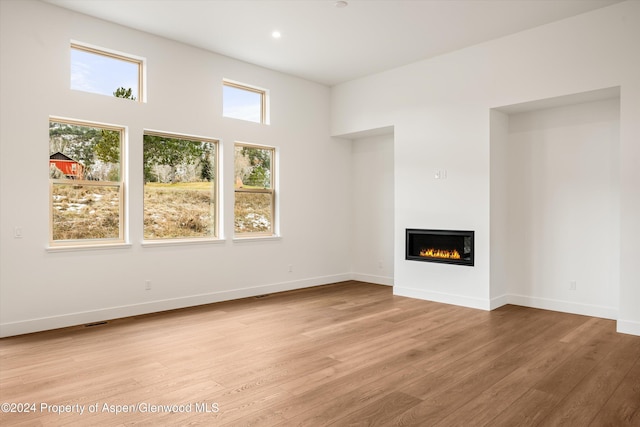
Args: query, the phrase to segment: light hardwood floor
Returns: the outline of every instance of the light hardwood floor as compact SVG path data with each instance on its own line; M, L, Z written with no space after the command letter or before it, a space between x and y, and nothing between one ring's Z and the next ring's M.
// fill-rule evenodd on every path
M16 411L26 404L36 412L0 414L0 425L103 425L320 426L324 425L443 426L640 426L640 337L615 333L615 321L506 305L490 312L394 296L391 288L355 281L114 321L102 326L80 327L0 339L0 401L13 403ZM73 413L55 414L58 409L71 409ZM175 405L173 411L152 405ZM135 411L116 414L115 409Z

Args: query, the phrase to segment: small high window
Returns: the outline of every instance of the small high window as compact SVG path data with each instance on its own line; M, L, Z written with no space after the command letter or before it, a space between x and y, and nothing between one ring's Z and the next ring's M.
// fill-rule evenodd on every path
M237 143L235 147L234 159L235 171L234 233L239 237L275 235L274 221L275 213L274 166L275 148L269 147Z
M170 239L216 238L217 234L217 140L180 135L146 131L143 138L144 174L144 240Z
M78 44L72 42L70 51L71 67L70 85L71 89L111 96L126 98L133 100L142 101L143 73L143 60L122 54L110 52Z
M238 119L259 123L268 123L267 114L266 91L261 89L229 81L225 80L223 83L223 116Z
M124 185L122 167L123 163L122 150L124 135L124 128L62 119L51 119L49 123L50 226L50 242L53 246L114 243L124 242Z

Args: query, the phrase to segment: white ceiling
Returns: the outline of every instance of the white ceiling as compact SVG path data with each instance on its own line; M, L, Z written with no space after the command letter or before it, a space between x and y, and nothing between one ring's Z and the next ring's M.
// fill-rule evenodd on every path
M49 3L222 54L231 57L328 85L332 85L434 56L545 24L616 3L622 0L348 0L348 7L338 8L335 0L42 0ZM282 37L276 40L270 36L274 30L281 31Z

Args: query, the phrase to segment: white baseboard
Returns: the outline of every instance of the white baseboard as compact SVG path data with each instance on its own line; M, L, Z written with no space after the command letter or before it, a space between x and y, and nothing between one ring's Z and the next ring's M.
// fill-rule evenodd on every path
M345 273L336 275L318 277L266 285L210 293L102 309L0 324L0 337L6 337L114 319L194 306L310 287L350 280L355 280L389 286L393 286L393 278L357 273ZM492 310L506 304L511 304L562 312L612 319L617 319L617 309L611 307L599 306L518 295L503 295L487 300L452 294L394 286L394 295L420 299L484 310ZM640 322L619 319L617 323L617 332L640 336Z
M449 304L484 310L490 310L490 302L487 300L459 295L453 294L443 293L412 288L400 287L396 285L394 288L394 295L420 299Z
M358 273L352 273L351 279L354 280L371 283L382 285L393 286L394 284L394 278L392 277L372 275L368 274Z
M298 289L344 281L352 279L352 274L347 273L335 275L318 277L299 280L232 290L222 291L143 303L61 315L0 324L0 337L5 337L55 329L114 319L213 303L261 295Z
M501 295L502 296L492 298L490 301L490 310L493 310L498 308L507 304L509 304L509 295L505 294Z
M588 316L617 320L618 310L613 307L601 306L520 295L506 294L487 300L458 295L411 288L400 287L396 285L393 290L395 295L427 300L437 302L485 310L493 310L504 305L509 304ZM618 332L640 335L640 322L618 320Z
M596 317L616 320L618 314L617 309L613 307L601 306L551 299L528 296L511 294L507 295L508 303L528 307L568 313Z
M622 333L633 335L640 336L640 322L636 321L631 321L618 319L617 322L617 332Z

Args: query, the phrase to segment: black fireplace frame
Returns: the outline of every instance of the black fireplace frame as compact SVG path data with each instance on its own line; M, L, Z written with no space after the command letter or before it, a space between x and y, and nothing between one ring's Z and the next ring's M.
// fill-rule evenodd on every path
M416 261L441 263L468 266L474 266L475 251L474 236L474 231L456 230L409 229L406 229L405 240L405 259ZM411 246L413 235L455 236L470 238L470 254L459 259L454 259L430 257L426 257L412 254L413 250Z

